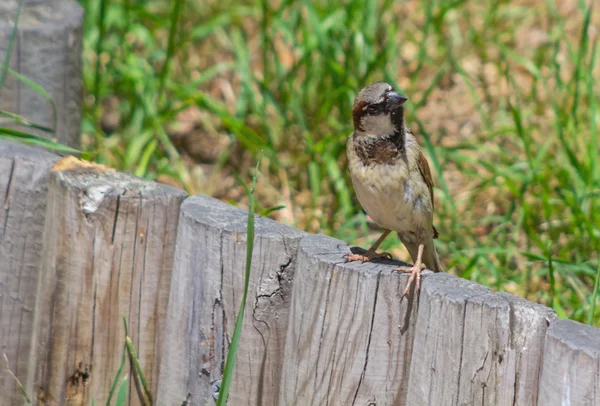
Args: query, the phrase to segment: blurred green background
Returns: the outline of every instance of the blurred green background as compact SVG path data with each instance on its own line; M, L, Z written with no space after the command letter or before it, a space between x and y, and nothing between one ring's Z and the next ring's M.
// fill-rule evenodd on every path
M258 209L262 214L308 231L329 234L365 248L378 237L378 229L368 221L356 200L346 168L345 141L352 130L351 105L357 90L373 81L386 80L409 97L407 121L424 148L435 177L437 246L450 273L550 306L561 316L598 325L597 288L600 240L600 173L598 133L599 114L598 19L589 1L568 0L462 1L275 1L255 2L228 0L80 0L86 11L84 51L85 110L83 143L97 161L151 179L185 188L191 193L206 193L245 207L251 169L260 150L264 151L257 187ZM407 261L409 256L395 236L387 239L382 248Z

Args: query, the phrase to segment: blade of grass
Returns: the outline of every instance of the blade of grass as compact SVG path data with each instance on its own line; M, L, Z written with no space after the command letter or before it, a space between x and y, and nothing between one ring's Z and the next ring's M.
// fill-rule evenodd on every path
M315 161L311 161L308 165L308 171L309 183L311 191L312 200L313 208L317 208L318 201L320 194L320 188L321 182L320 169L318 165Z
M53 123L52 127L53 127L52 133L55 133L57 118L57 110L54 101L50 95L43 87L27 77L9 68L8 67L8 72L37 93L48 100L52 106L53 118Z
M554 264L552 260L552 257L548 257L548 270L550 281L550 307L554 309L555 309L556 291L556 282L554 270Z
M6 363L6 368L10 375L12 376L25 399L28 405L32 405L29 397L25 389L19 380L14 374L10 368L9 362L6 353L3 353L3 356Z
M134 172L135 176L144 177L146 174L151 157L158 145L157 139L154 139L145 147L142 155L138 165Z
M120 366L111 386L111 387L107 401L106 405L109 406L112 398L116 390L117 386L118 383L123 372L125 366L126 352L126 345L124 345L123 348Z
M81 151L47 139L41 137L4 127L0 127L0 138L17 141L29 144L38 145L47 148L47 149L75 154L80 154Z
M125 343L130 360L130 362L134 368L135 375L141 383L148 402L151 406L153 403L152 396L149 389L149 386L145 378L137 356L135 350L133 343L130 337L126 334ZM125 326L125 330L127 331L127 327L126 321L124 316L123 321Z
M581 34L575 69L573 76L574 85L573 102L571 114L573 120L577 123L577 118L576 113L579 106L579 86L581 77L580 74L583 62L583 59L586 53L588 41L588 32L594 1L591 1L588 9L586 10L584 18L584 23L581 30Z
M599 288L600 276L600 259L598 262L597 268L597 272L595 277L595 281L592 295L590 308L588 314L587 321L589 325L594 325L593 321L594 321L595 306L596 306Z
M17 114L6 111L0 110L0 115L7 117L14 121L9 121L25 127L33 128L39 130L50 133L54 133L54 130L49 128L32 122L21 116Z
M353 209L352 201L347 183L345 182L341 171L337 162L334 157L327 155L324 158L327 171L339 200L342 212L345 217L349 217Z
M95 69L94 88L93 92L94 96L94 107L97 108L100 100L100 92L101 76L100 71L101 61L102 45L104 41L106 28L105 20L106 16L107 2L108 4L109 0L99 0L99 11L97 24L99 33L97 39L95 53L96 51L96 64Z
M168 42L167 52L164 64L159 75L159 80L158 101L160 106L163 98L163 93L166 79L175 48L175 38L176 30L178 26L179 17L183 1L175 1L171 12L170 19L170 24Z
M120 386L116 401L116 406L125 406L126 404L127 396L128 382L128 377L129 376L125 375L122 380Z
M272 207L264 209L259 213L262 216L266 217L270 214L272 213L286 208L286 206L284 205L280 205L278 206Z
M4 61L1 68L0 73L0 93L2 91L8 70L8 66L10 62L10 59L12 54L14 43L18 29L18 24L20 16L20 12L22 7L23 0L19 0L14 24L8 46Z
M257 161L249 194L249 205L247 225L246 259L243 294L230 346L228 352L216 406L226 406L231 382L235 365L238 348L240 339L246 301L248 292L254 242L254 229L256 200L254 194L256 183L258 170L262 153L261 153Z

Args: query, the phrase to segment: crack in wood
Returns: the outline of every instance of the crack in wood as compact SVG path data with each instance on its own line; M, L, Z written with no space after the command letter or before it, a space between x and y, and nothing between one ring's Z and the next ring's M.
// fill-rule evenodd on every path
M11 187L13 183L13 178L15 166L16 159L14 157L11 162L11 166L10 171L8 177L7 185L5 195L5 200L4 205L5 215L3 227L3 240L5 237L9 218L11 195L12 195L11 191Z
M463 306L462 313L461 337L460 344L461 342L459 361L457 381L457 391L456 396L457 396L456 400L460 399L460 390L461 374L463 362L464 349L465 327L466 319L467 301L465 298L462 305Z
M325 301L323 319L321 326L318 349L317 354L317 361L315 367L315 371L318 371L319 367L319 362L321 358L321 352L323 340L325 329L325 324L327 319L328 313L329 304L330 296L329 298L332 283L333 275L333 269L330 269ZM314 383L315 387L317 387L317 374L313 377L315 378Z
M119 215L120 201L120 194L118 194L116 199L115 216L114 216L112 232L111 239L111 245L114 245L115 236L117 228L118 219Z
M373 330L378 298L380 281L381 275L380 271L377 276L377 281L375 291L371 322L368 337L365 357L365 361L358 384L356 390L353 400L352 405L354 406L361 386L365 376L368 364L369 358L369 353L371 342Z

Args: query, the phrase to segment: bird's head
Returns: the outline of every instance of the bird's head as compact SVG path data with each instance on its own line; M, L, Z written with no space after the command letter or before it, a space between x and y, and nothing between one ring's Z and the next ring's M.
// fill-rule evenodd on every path
M362 89L358 94L355 99L352 112L355 132L359 134L374 137L387 136L392 134L397 131L402 131L404 126L403 119L403 109L402 105L408 100L407 97L395 91L389 84L382 82L377 82Z

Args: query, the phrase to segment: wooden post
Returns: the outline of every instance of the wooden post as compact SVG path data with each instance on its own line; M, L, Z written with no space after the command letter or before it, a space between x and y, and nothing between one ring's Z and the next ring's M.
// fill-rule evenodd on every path
M562 405L594 406L600 404L600 329L569 320L562 320L552 324L549 329L545 344L539 392L539 405L549 406Z
M411 364L407 405L425 404L440 405L452 404L535 405L545 336L548 326L556 317L552 310L507 294L497 294L482 286L447 274L436 274L425 279L420 299Z
M83 8L74 0L25 0L22 8L10 63L10 67L43 87L50 95L56 106L57 112L56 123L54 121L51 103L12 75L7 76L0 100L0 109L21 115L32 122L51 128L55 128L58 141L75 148L80 147L80 127L83 89L82 84L81 58L82 38ZM0 63L4 61L14 23L17 7L17 0L1 0L0 5ZM27 129L27 131L48 138L48 133Z
M369 263L345 263L343 255L350 252L346 243L321 235L310 235L301 240L298 256L298 266L294 283L292 306L286 344L280 404L289 406L330 405L405 405L416 317L415 308L405 299L401 304L400 299L409 277L393 271L397 266Z
M287 341L280 404L291 405L324 405L375 404L380 405L511 404L535 404L546 328L556 318L552 310L506 294L497 294L482 286L445 274L427 274L423 276L423 285L417 308L410 310L407 301L399 302L407 277L394 272L395 266L370 264L345 264L342 256L349 251L345 243L322 236L307 236L300 243Z
M208 197L195 196L186 200L182 208L168 312L169 316L165 332L163 352L169 356L162 357L157 404L162 405L192 405L209 405L214 403L217 393L242 296L246 253L246 230L247 212ZM294 277L297 245L303 233L298 230L258 216L256 220L256 229L250 285L240 346L229 398L229 405L277 405L280 378L283 359L292 281Z
M122 316L128 320L129 330L151 390L155 394L160 356L160 339L164 329L180 205L186 195L183 191L69 157L58 162L52 169L49 190L41 273L37 289L32 353L27 387L35 400L48 405L89 405L93 397L96 404L105 404L113 380L119 367L125 338ZM130 404L140 404L134 388L130 388Z
M35 294L39 272L49 173L52 164L59 157L43 150L0 139L0 357L6 353L11 371L24 383L27 376L33 321L33 309L35 302ZM14 379L6 370L5 361L0 359L0 404L22 404L23 398Z
M70 157L57 162L48 176L48 170L58 157L42 150L0 141L0 343L10 359L11 368L24 383L34 403L88 405L92 399L103 405L120 363L124 340L123 315L129 320L129 329L156 405L211 405L217 393L241 298L244 276L247 213L208 197L196 196L183 201L185 192ZM345 263L346 243L321 235L311 235L258 216L247 310L229 404L262 405L411 405L480 404L597 405L600 400L600 329L567 320L558 321L551 309L445 274L424 273L420 297L412 301L399 301L408 277L393 271L400 263ZM17 404L22 401L11 376L1 372L0 403ZM140 404L136 387L130 386L130 404Z

